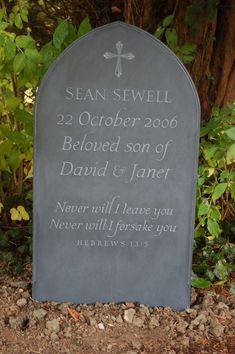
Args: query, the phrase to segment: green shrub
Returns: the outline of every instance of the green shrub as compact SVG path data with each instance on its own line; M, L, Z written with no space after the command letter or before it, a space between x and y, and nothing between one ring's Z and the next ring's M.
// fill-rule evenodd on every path
M5 8L0 8L0 139L0 230L0 255L6 266L16 271L20 270L31 254L31 243L32 229L31 225L32 207L33 148L33 111L36 90L42 77L50 65L67 46L77 38L91 29L87 18L82 22L78 31L67 21L59 21L52 40L42 47L30 36L31 31L28 25L28 7L27 2L13 7L12 12L8 14Z
M220 284L226 283L230 274L231 274L235 255L234 239L235 195L235 105L231 104L225 109L214 109L210 121L201 127L199 167L198 169L197 192L197 203L196 214L194 271L200 277L204 278L204 284L195 276L193 280L193 285L208 286L213 282Z

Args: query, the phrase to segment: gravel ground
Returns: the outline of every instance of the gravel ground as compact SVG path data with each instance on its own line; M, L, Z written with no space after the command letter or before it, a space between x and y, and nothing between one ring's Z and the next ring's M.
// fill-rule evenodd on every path
M208 353L212 354L221 353L235 353L235 297L225 290L216 291L198 291L192 290L191 308L181 312L174 311L169 308L152 308L139 304L134 303L81 305L64 303L60 304L53 302L38 302L31 299L31 286L29 274L16 279L6 275L0 275L0 353L4 354L13 353L18 354L29 353L44 354L71 353L78 354L89 353L135 354L154 353L168 354L183 353Z

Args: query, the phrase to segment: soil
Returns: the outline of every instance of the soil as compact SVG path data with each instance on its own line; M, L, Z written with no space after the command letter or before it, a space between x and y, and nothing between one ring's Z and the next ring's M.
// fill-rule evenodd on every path
M31 298L31 277L29 271L19 277L14 277L7 275L0 275L0 354L7 354L56 354L60 353L83 354L109 353L116 354L132 354L159 353L164 354L187 353L208 353L212 354L221 353L235 354L235 296L224 289L216 290L192 290L191 307L181 312L174 311L169 308L152 308L139 304L134 303L81 305L64 303L60 304L53 302L37 302Z

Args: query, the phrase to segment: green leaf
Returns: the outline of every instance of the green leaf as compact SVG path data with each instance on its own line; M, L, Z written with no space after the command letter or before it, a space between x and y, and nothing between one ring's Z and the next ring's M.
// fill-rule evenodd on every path
M7 140L3 141L5 142L0 143L0 156L6 156L10 154L13 146L13 144L11 141Z
M162 27L158 27L155 33L154 34L155 37L159 39L161 38L162 34L163 34L165 29Z
M37 49L28 49L28 47L25 51L25 53L26 57L37 64L42 62L43 59L41 53L38 52Z
M27 35L28 36L24 35L19 35L21 36L17 36L15 40L16 46L20 48L34 48L35 46L35 42L33 38L31 36Z
M231 138L233 140L235 140L235 127L233 127L227 130L225 130L225 134Z
M209 147L206 147L203 152L204 152L204 156L207 161L211 159L212 159L216 152L217 152L218 148L217 146L213 146L209 145Z
M0 21L0 31L2 31L6 29L9 25L9 23L8 22Z
M34 84L32 85L36 85L37 81L38 81L38 77L39 71L38 64L31 60L27 57L26 58L24 70L24 79L28 82Z
M57 27L53 35L53 43L56 48L60 49L62 44L64 41L69 32L68 25L67 21L62 21Z
M86 34L92 30L89 20L89 19L87 16L81 23L79 27L78 33L78 37L80 37Z
M194 60L194 56L192 55L178 55L179 57L183 62L184 63L189 63Z
M191 283L192 287L197 288L207 288L211 286L211 281L207 280L203 278L198 277L194 277L193 279L192 277Z
M219 221L221 217L220 211L216 208L215 207L211 209L209 213L209 217L215 221Z
M166 39L167 43L170 48L175 48L177 46L178 40L178 36L175 30L173 29L167 29L166 32Z
M230 174L229 171L223 171L220 175L220 181L225 180L229 177Z
M28 21L28 9L27 8L24 8L20 9L20 14L23 21L27 23Z
M17 73L23 70L25 65L25 54L23 53L19 53L15 56L14 60L13 65L14 72Z
M13 112L19 105L21 102L21 98L17 97L11 97L7 99L6 102L6 107L9 111Z
M8 161L9 165L14 171L19 167L21 162L20 157L20 151L15 150L14 149L10 155L9 154Z
M206 215L208 212L210 207L208 203L203 203L203 202L199 205L198 214L199 215Z
M8 165L5 159L6 158L4 158L0 156L0 171L9 171L10 173Z
M0 19L1 21L6 14L6 8L4 7L0 9Z
M217 185L216 186L213 192L212 197L213 201L215 201L221 197L225 191L227 186L227 183L221 183Z
M18 14L20 13L16 14L15 19L15 24L18 29L22 29L23 28L23 24L20 14Z
M232 144L229 148L226 155L227 164L230 164L235 162L235 144Z
M7 38L5 44L5 49L6 59L9 61L13 59L16 53L16 48L15 44L11 39Z
M230 289L229 290L231 294L235 295L235 284L231 284Z
M33 122L33 115L30 113L24 110L20 110L20 109L15 112L15 117L16 115L17 120L23 123L28 124L32 122Z
M180 47L180 52L187 55L187 54L191 54L194 53L197 47L197 45L195 44L190 43L186 43L184 46Z
M24 110L17 110L15 113L16 119L22 123L24 124L26 133L27 134L30 136L33 136L33 115L28 112Z
M235 202L235 185L234 181L231 185L230 189L231 191L231 195Z
M225 280L227 278L228 274L228 269L227 264L225 265L220 259L216 264L214 271L214 273L217 278L221 280Z
M220 228L218 223L212 219L210 218L208 218L207 223L207 228L210 234L215 237L218 237L220 233Z
M15 143L23 146L25 144L26 140L26 138L24 134L23 133L9 130L7 127L1 126L0 125L0 130L3 132L4 136L10 140L11 141Z
M163 27L168 27L171 23L174 17L173 13L172 15L167 16L163 21L162 23Z

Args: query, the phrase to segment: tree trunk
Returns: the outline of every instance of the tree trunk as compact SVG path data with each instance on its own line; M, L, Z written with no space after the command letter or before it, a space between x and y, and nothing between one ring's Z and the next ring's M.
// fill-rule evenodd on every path
M204 0L194 1L185 0L177 1L167 0L166 2L153 0L126 0L124 8L124 18L126 22L136 25L152 33L154 33L158 25L167 15L174 14L174 19L172 27L176 29L181 45L187 42L197 44L197 49L194 60L191 65L187 66L198 91L201 103L202 111L202 118L208 120L213 106L221 107L226 106L228 102L235 100L235 0L220 1L217 7L209 8L208 1ZM185 23L186 16L189 16L190 11L195 13L195 26L190 26Z

